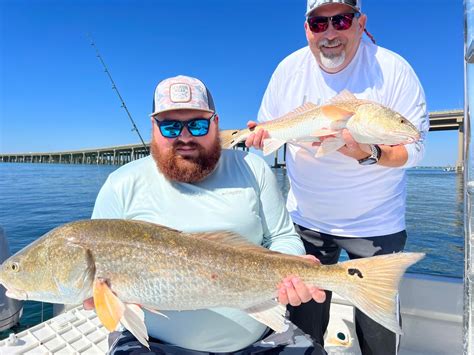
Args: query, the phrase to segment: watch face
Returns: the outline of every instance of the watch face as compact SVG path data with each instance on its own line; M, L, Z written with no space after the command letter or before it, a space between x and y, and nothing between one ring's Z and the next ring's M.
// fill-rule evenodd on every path
M371 154L369 157L359 160L358 161L360 165L371 165L376 163L379 161L381 154L381 148L376 145L370 145L371 153Z
M362 165L371 165L377 163L377 159L373 157L368 157L368 158L364 160L359 162Z

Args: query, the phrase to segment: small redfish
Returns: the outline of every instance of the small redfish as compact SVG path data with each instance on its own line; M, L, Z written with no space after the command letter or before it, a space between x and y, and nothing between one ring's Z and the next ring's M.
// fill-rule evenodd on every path
M325 137L317 151L316 157L324 156L341 148L345 143L341 135L343 129L347 128L356 142L361 143L372 144L395 145L406 144L416 141L420 138L420 134L416 127L407 119L398 113L384 106L373 101L358 99L352 94L345 90L335 97L326 105L318 106L312 103L307 103L297 108L293 111L279 118L258 124L254 129L228 130L220 131L222 148L231 148L237 144L246 140L251 134L263 129L269 133L269 137L263 140L263 154L267 155L279 149L283 144L288 143L319 142L321 137Z

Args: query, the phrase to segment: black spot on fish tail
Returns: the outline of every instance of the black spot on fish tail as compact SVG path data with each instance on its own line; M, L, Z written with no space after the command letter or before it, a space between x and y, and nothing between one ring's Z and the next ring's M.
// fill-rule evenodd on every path
M239 133L239 130L235 130L237 131L233 131L231 134L231 135L235 135L235 134Z
M352 268L348 269L348 271L349 275L353 276L356 275L360 278L362 279L363 277L362 272L358 269L355 268Z

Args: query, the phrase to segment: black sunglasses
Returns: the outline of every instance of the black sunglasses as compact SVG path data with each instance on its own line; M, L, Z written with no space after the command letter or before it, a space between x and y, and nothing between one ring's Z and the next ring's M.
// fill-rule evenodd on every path
M168 138L175 138L179 136L182 132L183 128L186 127L191 135L197 137L206 135L209 132L210 122L213 121L216 116L216 112L209 118L196 118L185 121L174 120L166 119L160 121L155 116L155 121L163 137Z
M316 16L308 17L307 22L309 27L312 32L317 33L325 32L328 28L329 24L329 21L331 21L333 28L338 31L343 31L349 29L352 25L354 17L359 18L361 13L357 12L358 13L348 13L340 14L328 17L324 16Z

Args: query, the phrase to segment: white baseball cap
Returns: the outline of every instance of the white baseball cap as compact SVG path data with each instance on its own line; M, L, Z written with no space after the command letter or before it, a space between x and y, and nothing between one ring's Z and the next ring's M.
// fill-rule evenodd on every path
M178 76L166 79L160 82L155 89L152 112L150 116L154 116L162 112L187 109L202 111L211 113L215 113L215 106L211 94L203 82L196 78L180 75Z
M358 12L361 12L361 0L308 0L307 3L307 7L306 16L307 16L313 11L317 8L318 8L325 5L334 4L341 4L349 6Z

